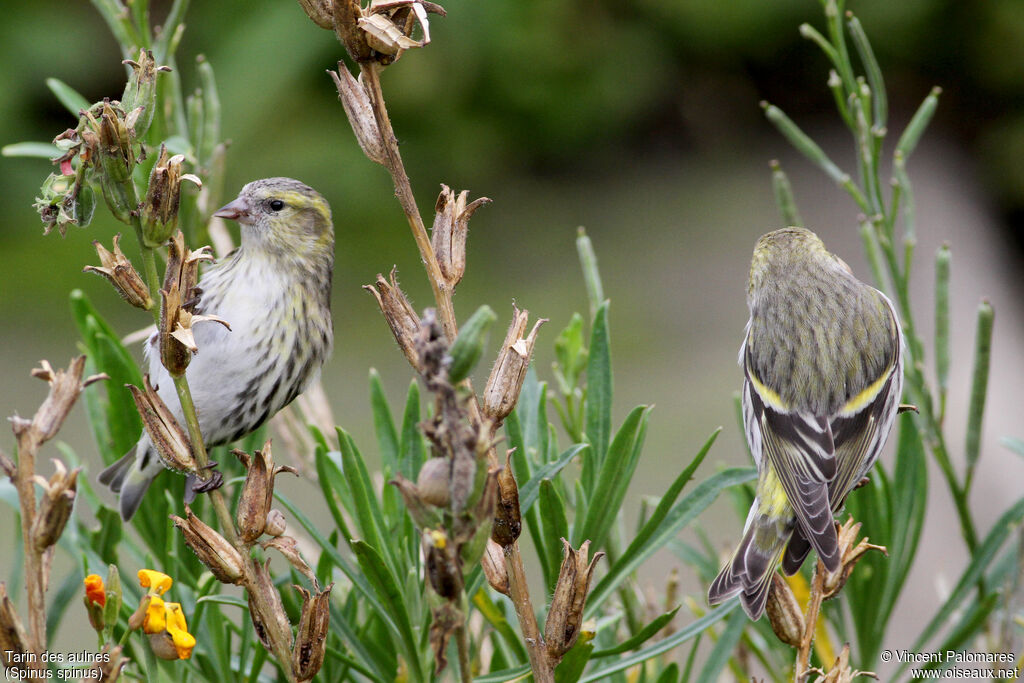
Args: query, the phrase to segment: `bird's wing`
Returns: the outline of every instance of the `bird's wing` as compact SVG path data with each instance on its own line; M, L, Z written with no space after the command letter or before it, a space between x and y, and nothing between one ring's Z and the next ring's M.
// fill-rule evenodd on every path
M819 557L830 571L837 569L839 563L838 544L830 502L829 485L837 474L834 440L831 426L827 417L791 410L783 401L777 392L766 386L756 375L749 357L744 366L750 409L750 418L758 423L761 440L761 455L768 458L796 515L800 529L818 553Z
M875 379L843 405L830 422L834 440L837 465L836 477L830 486L830 496L834 512L840 510L846 497L873 465L887 438L896 415L903 384L903 358L901 333L891 304L883 295L890 316L892 340L897 349L891 361Z

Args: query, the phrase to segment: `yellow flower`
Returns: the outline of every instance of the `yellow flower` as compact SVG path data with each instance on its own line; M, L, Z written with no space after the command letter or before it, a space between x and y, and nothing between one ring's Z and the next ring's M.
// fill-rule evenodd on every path
M187 659L191 657L192 650L196 644L196 640L187 630L186 619L179 603L165 603L167 609L166 614L166 630L171 636L179 659Z
M145 633L150 634L159 633L166 630L166 604L159 596L151 596L143 624L143 629Z
M195 637L188 632L186 619L180 603L164 601L160 596L172 586L172 579L167 575L154 570L144 569L138 572L140 585L150 590L143 597L139 608L133 618L135 624L134 628L138 628L138 619L142 620L141 627L148 636L151 648L156 656L162 659L189 659L196 644Z
M161 595L171 587L173 580L168 575L154 570L146 569L139 569L138 576L140 586L149 589L149 593L153 595Z

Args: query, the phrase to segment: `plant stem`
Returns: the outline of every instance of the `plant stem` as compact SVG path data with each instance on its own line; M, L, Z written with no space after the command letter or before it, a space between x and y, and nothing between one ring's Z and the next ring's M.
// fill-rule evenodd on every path
M535 683L554 683L553 669L545 651L545 645L530 599L526 576L517 542L504 548L504 552L509 579L509 596L512 601L522 630Z
M400 155L396 138L386 108L380 82L380 65L374 62L360 64L361 73L382 138L385 154L385 165L392 177L395 187L395 194L405 214L425 267L433 292L441 325L450 342L457 337L457 325L452 302L452 291L442 274L421 215L415 201L410 182Z
M465 622L457 627L455 633L459 662L460 676L462 683L472 683L472 675L470 655L468 635Z
M18 460L15 481L20 506L22 534L24 549L24 571L26 586L29 625L30 647L35 654L41 654L46 646L45 590L44 585L42 554L36 550L31 531L36 515L36 500L33 482L35 471L35 449L20 447L18 453Z
M827 571L819 559L816 564L811 584L809 600L805 620L805 626L797 656L794 675L794 681L802 682L810 670L810 654L819 616L824 594L824 581Z

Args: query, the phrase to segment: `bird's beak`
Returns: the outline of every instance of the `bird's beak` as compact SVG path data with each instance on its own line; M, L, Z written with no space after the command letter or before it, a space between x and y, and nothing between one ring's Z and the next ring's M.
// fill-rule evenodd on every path
M237 221L243 224L251 224L253 221L250 213L251 207L246 198L240 196L214 213L213 216Z

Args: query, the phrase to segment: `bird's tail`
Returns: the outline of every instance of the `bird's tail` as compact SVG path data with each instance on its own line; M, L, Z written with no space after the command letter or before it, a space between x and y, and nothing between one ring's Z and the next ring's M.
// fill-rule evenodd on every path
M163 467L154 468L148 467L154 459L158 461L150 451L149 444L140 442L124 456L98 474L98 481L107 486L110 490L119 495L119 503L120 513L124 521L130 520L140 505L143 497L155 477ZM137 458L137 452L140 447L146 448L149 458Z
M758 620L764 612L773 576L794 528L795 518L787 520L756 513L757 501L747 522L743 538L733 556L710 586L708 596L709 604L716 605L738 594L744 610L752 620Z

